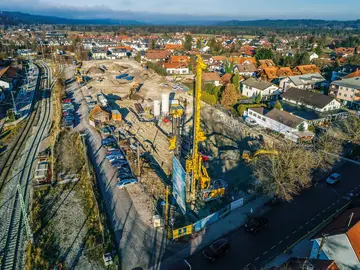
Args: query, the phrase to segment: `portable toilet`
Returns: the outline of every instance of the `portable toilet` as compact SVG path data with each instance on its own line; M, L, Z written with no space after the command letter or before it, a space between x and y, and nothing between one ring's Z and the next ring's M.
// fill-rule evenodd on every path
M122 117L121 113L117 110L111 110L111 116L112 120L120 122L121 120L122 122Z

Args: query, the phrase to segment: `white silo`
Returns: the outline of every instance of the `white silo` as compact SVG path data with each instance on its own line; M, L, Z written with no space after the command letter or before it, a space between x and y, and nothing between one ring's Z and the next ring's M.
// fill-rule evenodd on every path
M169 113L169 93L162 93L162 102L161 111L163 115L165 115Z
M154 117L159 117L161 113L161 104L160 100L154 100Z

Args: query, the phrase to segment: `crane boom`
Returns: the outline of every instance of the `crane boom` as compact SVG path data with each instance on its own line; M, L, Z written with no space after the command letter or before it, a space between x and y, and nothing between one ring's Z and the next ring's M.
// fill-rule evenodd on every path
M201 56L199 54L197 57L196 77L195 98L193 114L193 148L192 155L186 162L186 169L187 173L191 174L190 195L189 201L195 201L196 197L196 193L197 183L199 182L200 189L206 189L210 187L210 178L205 167L203 166L202 161L202 157L199 152L198 144L206 139L205 135L201 128L200 121L201 117L200 112L201 107L202 75L203 70L205 70L206 66L202 60Z

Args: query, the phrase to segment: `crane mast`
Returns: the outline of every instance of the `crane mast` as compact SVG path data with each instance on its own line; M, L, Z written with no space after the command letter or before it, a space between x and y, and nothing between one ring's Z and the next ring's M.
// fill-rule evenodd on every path
M201 118L201 102L202 80L202 73L206 66L202 60L201 56L199 54L197 57L196 78L195 97L193 119L193 145L192 156L186 160L186 170L189 175L191 175L190 181L190 185L189 196L187 196L188 201L193 202L196 200L196 196L197 188L200 188L201 190L206 189L210 187L210 177L209 177L206 169L202 163L202 157L199 153L199 148L198 144L206 139L205 135L201 128L200 122Z

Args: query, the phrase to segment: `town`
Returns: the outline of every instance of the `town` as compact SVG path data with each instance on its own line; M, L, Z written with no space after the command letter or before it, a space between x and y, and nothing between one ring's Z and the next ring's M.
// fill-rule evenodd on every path
M40 18L42 23L34 23L39 16L2 12L0 24L0 250L1 269L302 269L360 269L360 178L356 176L360 169L360 52L359 21L346 25L304 25L303 20L294 26L272 24L259 26L187 26L105 25L46 22L50 17Z

